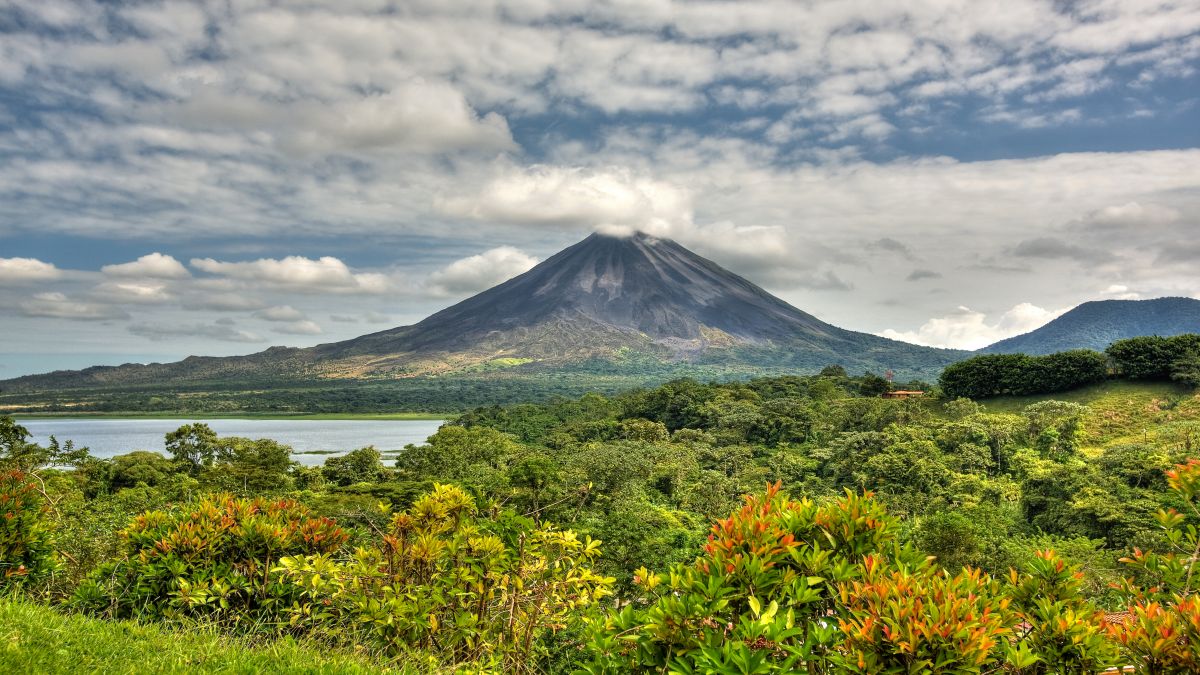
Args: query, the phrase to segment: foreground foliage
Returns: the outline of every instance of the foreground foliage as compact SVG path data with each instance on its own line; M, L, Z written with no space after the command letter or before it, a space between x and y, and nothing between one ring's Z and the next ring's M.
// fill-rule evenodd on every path
M239 624L279 623L283 612L301 595L301 589L273 574L274 566L285 556L333 553L350 537L329 518L313 517L307 509L293 500L238 499L225 494L206 498L191 507L170 512L152 511L139 516L120 535L125 544L124 558L101 565L77 590L72 603L80 609L113 618L172 619L202 617Z
M600 554L599 542L507 513L479 514L472 499L458 487L440 485L405 512L392 515L388 529L373 546L358 549L350 560L340 562L325 554L280 559L281 581L302 590L302 597L289 609L292 624L350 641L372 644L391 654L424 650L446 665L466 664L520 673L549 658L543 639L548 633L578 627L586 610L607 595L611 581L594 573L590 566Z
M424 672L832 672L1092 673L1117 664L1163 673L1197 671L1195 588L1198 465L1186 460L1200 454L1200 399L1177 383L1116 380L1060 395L1065 398L941 399L922 382L902 385L932 392L922 400L882 400L888 380L829 367L821 375L713 385L686 380L623 394L472 411L384 466L385 453L366 447L317 467L300 467L272 441L220 438L202 423L183 427L168 438L169 457L140 451L103 461L67 444L35 445L19 425L0 417L0 466L13 473L4 542L29 542L45 564L8 582L17 592L112 618L124 617L269 642L292 639L359 651ZM18 560L11 546L1 562Z
M417 675L429 672L415 667L393 667L386 661L332 651L324 644L299 642L287 639L255 644L231 638L209 627L199 627L183 631L127 621L106 621L61 613L49 607L26 601L0 600L0 672L57 674L90 673L285 673L340 674L395 673L399 675Z
M51 538L46 505L35 478L18 469L0 470L0 593L19 584L39 581L50 573L56 566L53 542Z

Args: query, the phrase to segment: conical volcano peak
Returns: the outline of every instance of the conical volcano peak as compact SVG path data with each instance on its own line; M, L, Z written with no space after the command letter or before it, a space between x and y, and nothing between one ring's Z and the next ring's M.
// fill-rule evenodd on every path
M798 310L760 288L673 241L638 231L624 237L599 231L549 258L525 273L436 314L404 332L422 349L459 349L468 344L500 339L509 346L509 336L539 333L552 324L556 333L620 335L637 342L702 350L710 337L728 344L762 344L788 342L802 335L835 335L841 331Z
M674 243L670 238L654 235L642 230L631 229L623 227L598 229L586 238L581 243L589 241L615 240L631 243L643 243L651 245L662 241Z
M132 365L27 377L7 384L28 389L74 383L81 386L219 380L272 377L369 378L403 378L527 364L533 369L566 372L581 366L644 374L644 369L685 367L687 363L703 363L707 373L811 372L835 362L852 369L916 371L948 364L961 354L902 343L838 328L819 320L670 239L636 231L624 236L598 232L554 255L524 273L414 324L306 349L274 349L242 357L194 358L171 364Z

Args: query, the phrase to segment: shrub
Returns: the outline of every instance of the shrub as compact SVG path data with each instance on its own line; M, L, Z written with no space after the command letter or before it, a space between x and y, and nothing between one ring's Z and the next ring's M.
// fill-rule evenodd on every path
M1085 575L1078 569L1068 565L1052 550L1039 551L1023 573L1010 570L1008 594L1020 620L1015 636L1017 642L1013 645L1014 659L1021 667L1015 668L1018 672L1033 675L1056 673L1093 673L1103 670L1114 662L1115 650L1107 638L1103 614L1080 593Z
M948 572L889 565L884 557L870 555L863 562L864 578L841 584L839 593L845 616L838 621L845 638L838 648L839 672L872 674L879 673L979 673L984 666L998 662L1001 656L996 649L1002 636L1008 632L1004 616L1007 603L1000 596L998 584L979 570L965 569L953 577Z
M121 533L125 557L97 568L76 592L72 603L81 609L111 617L161 619L201 616L243 627L276 624L283 610L295 601L302 590L271 570L283 556L333 553L349 538L331 519L312 517L306 508L291 500L238 499L226 494L200 499L192 508L174 512L150 511L136 517Z
M762 495L747 497L743 508L713 526L702 555L695 563L673 565L666 574L655 574L641 568L635 577L644 598L612 614L594 627L591 644L596 659L585 669L591 673L646 672L732 672L791 673L804 662L811 672L835 672L838 631L828 618L839 603L839 585L862 578L864 557L883 554L886 558L924 566L923 558L895 545L897 523L872 496L847 493L838 501L819 506L808 500L790 501L775 483Z
M1200 560L1200 531L1192 520L1200 515L1200 460L1192 459L1167 473L1169 487L1182 502L1189 513L1185 515L1173 508L1158 511L1157 518L1164 532L1169 549L1163 553L1136 551L1123 561L1142 577L1141 585L1128 578L1123 586L1130 602L1124 615L1106 626L1107 633L1121 648L1124 659L1145 673L1183 673L1200 672L1200 604L1197 600L1195 569Z
M47 515L48 507L33 477L20 470L13 469L0 472L0 591L19 585L41 580L56 568L56 563Z
M602 578L591 570L601 543L506 512L481 515L468 494L456 486L436 485L433 491L415 502L409 511L392 515L388 529L373 546L358 549L352 560L340 562L325 554L281 558L280 571L302 595L289 611L292 625L312 628L350 642L366 641L392 654L424 649L445 664L469 664L524 673L536 662L549 656L548 634L578 625L585 609L607 595L612 579Z

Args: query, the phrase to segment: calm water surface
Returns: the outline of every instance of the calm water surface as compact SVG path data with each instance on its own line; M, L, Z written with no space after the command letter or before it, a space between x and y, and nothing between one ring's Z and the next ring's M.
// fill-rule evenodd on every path
M110 457L138 450L164 451L164 435L183 425L198 421L206 423L220 436L237 436L255 439L268 438L293 447L294 459L306 465L319 465L328 457L371 445L383 452L399 450L408 444L420 444L444 422L437 420L273 420L221 419L204 420L174 419L80 419L57 418L17 420L29 430L35 442L45 444L53 434L61 443L71 439L79 447L88 447L94 457ZM331 454L303 454L322 450Z

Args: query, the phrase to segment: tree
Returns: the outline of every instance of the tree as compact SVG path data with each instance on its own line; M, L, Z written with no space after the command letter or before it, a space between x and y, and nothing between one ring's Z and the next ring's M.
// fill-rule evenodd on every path
M1083 436L1083 419L1089 409L1085 406L1070 402L1048 400L1029 405L1024 409L1023 414L1029 422L1029 436L1033 443L1034 447L1046 455L1060 460L1074 453Z
M512 436L488 427L475 427L467 428L447 425L442 427L421 446L409 445L397 458L395 466L411 478L418 479L428 478L459 479L467 475L471 468L477 465L493 470L499 470L510 457L518 453L522 448Z
M72 441L61 443L51 435L49 444L45 446L29 442L30 434L26 428L16 423L12 416L2 415L0 419L0 468L10 468L32 473L44 468L58 466L79 466L94 461L86 448L75 448Z
M232 437L220 439L217 444L217 458L212 467L204 472L201 477L202 482L214 488L243 496L282 492L291 489L293 484L290 473L295 464L291 459L291 448L270 439L251 439Z
M516 462L508 471L508 478L511 485L518 490L529 508L529 513L538 523L541 519L541 509L549 502L547 498L559 484L558 467L556 462L548 456L539 453L524 457Z
M1182 356L1173 362L1170 368L1170 375L1171 379L1191 387L1200 388L1200 351Z
M388 471L381 463L381 453L372 446L354 450L340 457L330 457L324 463L321 472L325 479L336 486L346 486L358 483L381 481Z
M848 377L848 374L844 367L840 365L835 364L833 365L825 366L818 374L819 377L840 378L844 378Z
M946 413L951 419L958 420L978 414L983 412L983 406L967 398L959 397L944 403L943 408Z
M141 483L151 487L164 483L177 473L180 467L170 459L157 452L145 451L135 451L114 457L110 460L109 487L114 492L121 489L135 487Z
M165 449L177 464L191 476L196 477L206 468L211 467L217 456L219 447L217 434L206 423L195 423L182 426L165 435Z
M863 375L859 382L859 394L866 397L876 397L891 391L891 383L883 377L868 372Z
M1131 379L1147 379L1166 380L1172 377L1174 366L1181 361L1186 362L1200 352L1200 334L1183 334L1172 337L1150 336L1137 337L1113 342L1106 351L1118 372L1124 377Z

